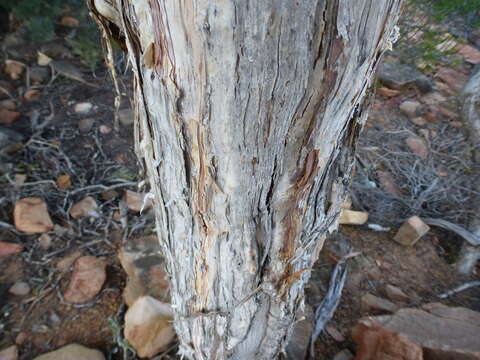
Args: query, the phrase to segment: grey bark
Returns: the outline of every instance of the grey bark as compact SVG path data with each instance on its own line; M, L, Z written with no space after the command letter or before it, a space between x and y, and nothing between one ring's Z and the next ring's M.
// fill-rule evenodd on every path
M303 289L327 233L336 229L340 210L350 178L356 141L367 115L373 77L381 55L388 47L400 9L401 0L304 0L300 1L168 0L110 0L109 13L102 16L101 0L90 0L90 7L107 35L116 34L110 22L116 22L126 43L135 81L137 151L145 166L155 201L158 235L168 263L176 330L181 341L180 352L190 359L273 359L285 348L298 311L303 305Z
M469 130L469 139L472 146L474 162L477 166L480 165L480 75L480 67L477 67L473 74L466 85L462 95L463 101L462 112L463 118ZM457 265L458 271L463 274L470 274L473 270L477 262L480 258L480 246L474 246L469 243L464 243L462 247ZM473 200L475 212L470 222L469 230L478 237L480 237L480 196L475 195ZM480 192L480 185L477 183L477 192Z

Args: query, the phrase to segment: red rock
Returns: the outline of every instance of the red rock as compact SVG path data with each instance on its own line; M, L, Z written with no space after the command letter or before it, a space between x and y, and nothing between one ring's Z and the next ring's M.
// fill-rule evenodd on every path
M444 83L448 85L453 91L458 92L462 91L468 79L467 76L460 72L450 68L442 68L435 76Z
M78 27L80 23L79 20L73 17L69 16L63 16L60 21L61 24L65 26L72 27Z
M29 89L24 93L23 98L27 101L34 101L39 99L41 94L40 90L36 89Z
M125 315L125 325L124 336L135 349L138 356L142 358L146 357L149 358L154 356L167 348L170 343L174 340L175 334L172 324L172 312L169 304L162 303L149 296L145 296L136 300L134 304L130 307Z
M20 116L21 114L18 112L5 109L0 109L0 124L9 125L16 121Z
M371 321L362 319L361 323L356 326L352 332L352 336L357 345L357 352L355 360L423 360L423 352L421 346L412 341L407 337L385 329Z
M146 210L152 206L152 203L150 199L145 200L146 194L144 193L140 193L128 190L126 190L124 198L127 204L128 209L135 212L140 212L143 206L144 211L145 210Z
M382 87L377 89L377 94L388 98L393 97L399 96L400 95L400 91L387 88L388 87Z
M55 227L49 215L46 203L41 199L32 197L30 198L24 198L19 200L15 203L14 214L14 223L17 230L28 233L42 233L50 231Z
M65 190L71 188L72 184L70 175L66 174L61 174L63 175L59 175L56 182L57 182L57 185L60 189Z
M77 250L72 253L64 257L57 262L56 267L58 271L64 272L68 271L73 264L78 258L82 256L81 250Z
M458 53L464 57L466 61L472 64L475 64L480 63L480 51L474 47L469 45L462 45L459 50Z
M23 245L12 243L4 242L0 242L0 257L7 256L15 254L22 252L24 248Z
M409 148L413 153L417 155L423 159L425 159L428 157L429 153L428 147L422 139L416 136L411 136L406 139L406 143Z
M76 260L71 280L67 289L64 295L64 299L68 302L75 303L83 303L92 300L100 291L106 279L106 273L105 269L106 265L104 260L91 256L85 256Z
M74 204L70 210L70 216L76 219L83 217L98 217L99 215L97 211L98 206L94 198L88 196L80 201Z
M426 359L445 360L449 359L480 360L480 344L478 336L480 332L480 313L462 307L450 307L437 303L424 305L421 309L402 309L393 315L373 317L360 320L358 324L353 330L353 339L358 345L357 360L378 360L382 359L401 360L421 360Z

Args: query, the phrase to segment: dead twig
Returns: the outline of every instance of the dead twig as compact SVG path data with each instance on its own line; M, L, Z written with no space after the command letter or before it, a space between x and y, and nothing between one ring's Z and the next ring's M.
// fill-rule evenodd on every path
M310 358L314 359L315 352L314 345L317 339L323 330L328 321L331 319L337 308L340 301L347 274L347 264L344 258L341 261L337 263L330 280L329 288L327 293L315 312L314 323L314 328L311 335L309 343L310 353Z
M464 291L473 287L480 286L480 281L471 281L457 287L451 290L437 296L441 299L444 299L449 297L460 292Z
M427 224L443 228L454 232L465 240L473 246L480 246L480 237L479 237L462 227L458 225L443 219L423 218L423 219Z

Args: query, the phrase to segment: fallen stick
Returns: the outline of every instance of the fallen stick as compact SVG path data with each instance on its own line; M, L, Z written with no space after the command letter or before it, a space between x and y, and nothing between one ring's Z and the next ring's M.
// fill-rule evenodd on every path
M468 282L455 288L442 294L438 295L439 298L444 299L451 296L455 294L463 291L476 286L480 286L480 281L470 281L472 282Z
M462 227L458 225L445 220L439 219L427 218L423 218L423 221L428 224L446 229L454 232L463 238L469 243L473 246L480 246L480 237L479 237Z
M340 301L347 274L347 263L343 260L336 264L335 268L332 275L327 293L318 307L316 308L314 320L314 326L309 343L310 353L310 358L314 359L314 346L315 342L323 330L326 324L332 317L336 310Z

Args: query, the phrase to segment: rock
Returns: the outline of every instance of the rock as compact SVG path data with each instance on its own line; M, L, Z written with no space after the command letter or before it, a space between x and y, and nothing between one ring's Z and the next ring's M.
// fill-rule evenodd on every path
M9 75L12 80L16 80L20 79L25 67L23 63L13 60L6 60L5 62L5 66L4 71Z
M480 63L480 51L474 47L470 45L462 45L458 51L458 54L464 57L465 61L474 65Z
M99 215L97 211L98 207L97 203L96 203L95 199L90 196L88 196L83 199L72 206L69 213L72 218L77 219L83 217L98 217Z
M152 357L166 349L170 343L174 340L175 334L172 324L172 312L169 304L162 303L149 296L145 296L136 300L134 304L130 307L125 315L125 326L124 335L127 340L135 349L139 357Z
M114 199L118 197L119 195L119 193L117 191L113 190L109 190L104 192L100 195L102 199L106 201Z
M326 324L325 327L325 331L337 342L343 342L346 340L342 333L334 326L331 324Z
M355 360L378 360L382 359L395 360L424 360L422 348L417 344L406 337L384 329L375 325L372 321L366 320L362 320L362 322L355 327L352 332L352 337L357 345L357 351Z
M5 109L0 109L0 124L9 125L16 121L22 115L18 112Z
M103 259L100 259L93 256L84 256L77 259L75 262L73 273L68 287L64 295L64 299L68 302L75 303L83 303L92 300L100 291L106 279L106 273L105 269L106 265Z
M33 360L105 360L104 355L100 351L93 349L88 348L84 346L77 344L71 344L63 347L57 350L38 356Z
M106 125L100 125L99 128L100 133L105 135L111 133L112 129L112 128Z
M12 255L22 252L24 248L24 246L19 244L4 242L0 242L0 257Z
M386 171L380 171L382 170L378 171L377 172L378 179L381 189L393 195L395 195L400 196L402 193L399 187L396 185L395 180L391 173Z
M28 335L24 332L19 332L16 337L15 339L15 343L18 345L20 345L24 344L27 339L28 339Z
M429 226L422 221L418 216L412 216L401 226L394 238L395 241L404 246L412 246L423 236L430 230Z
M410 136L406 139L406 143L409 148L412 152L418 156L423 159L427 158L429 154L429 151L427 146L423 140L420 137L416 136Z
M351 209L352 205L352 199L350 195L348 195L343 203L342 202L341 208L343 209L347 209L347 210Z
M309 349L308 345L309 345L311 334L313 329L313 325L314 313L312 307L306 304L303 313L298 315L300 320L295 323L291 337L291 338L287 345L286 350L287 360L305 359Z
M14 285L10 287L9 291L12 295L19 296L25 296L29 294L30 292L30 287L27 282L19 281L15 283L14 284Z
M132 109L128 108L129 109L123 109L119 111L118 115L120 123L125 126L129 126L133 124L134 122L134 113Z
M93 118L84 118L86 119L81 119L78 123L78 127L80 131L80 132L85 133L89 132L92 128L95 121Z
M339 223L343 225L361 225L365 224L368 220L368 214L367 212L355 211L346 209L342 209L340 214L340 218Z
M24 100L29 101L29 102L38 100L40 98L41 94L40 90L36 89L28 89L24 94L23 96Z
M10 99L8 99L0 101L0 109L4 109L12 111L16 109L16 105L17 106L15 101Z
M37 53L37 64L44 67L49 65L52 61L53 59L44 53L39 51Z
M41 52L49 57L56 59L66 58L70 58L73 57L72 52L58 41L54 41L42 45L40 50Z
M39 244L39 245L43 250L47 250L50 248L52 241L52 239L48 234L44 233L38 238Z
M40 198L31 197L29 198L24 198L19 200L15 203L14 214L14 222L17 230L28 233L42 233L50 231L54 228L54 226L49 214L46 203Z
M391 97L395 97L400 95L400 91L398 90L390 89L386 87L381 87L377 89L377 94L381 95L381 96L389 98Z
M345 349L335 355L333 359L334 360L352 360L354 359L354 355L347 349Z
M418 126L425 126L427 122L424 117L414 117L416 118L411 118L410 121L414 124Z
M411 300L409 296L404 293L401 289L395 286L388 284L387 284L385 288L385 291L388 298L393 301L405 302L409 302Z
M375 296L369 293L368 293L361 297L361 301L362 307L364 310L377 311L390 312L394 312L398 309L397 305L396 305L388 300Z
M446 103L447 99L440 93L436 91L424 95L422 98L423 103L430 106L435 106Z
M124 198L125 202L126 201L128 209L134 212L140 212L143 206L143 210L146 210L152 206L152 203L150 199L145 200L146 194L144 193L140 193L128 190L126 190Z
M0 351L0 360L17 360L18 358L18 351L17 346L14 345Z
M60 189L65 190L71 188L72 184L70 175L66 174L62 174L58 176L56 181L57 185Z
M93 109L94 107L92 103L84 102L80 103L78 103L74 105L74 112L78 114L86 114L90 113Z
M71 16L63 16L60 21L60 24L65 26L72 27L78 27L80 24L79 20Z
M419 110L421 106L419 102L415 101L404 101L399 107L400 111L410 118L412 118L416 117Z
M459 116L460 115L443 107L440 107L438 112L439 112L440 116L441 114L445 119L449 120L453 120L458 118Z
M123 297L126 304L130 307L140 296L149 295L161 301L169 301L169 285L164 268L164 262L162 258L158 253L150 255L140 251L136 251L132 249L121 249L118 256L121 264L128 276L126 285L123 293Z
M78 250L64 257L57 262L56 267L58 271L64 272L68 271L73 264L78 258L82 256L82 252Z
M353 331L353 339L358 345L357 360L396 359L420 360L427 359L460 359L471 360L480 359L480 343L477 338L480 333L480 313L462 307L448 307L441 304L436 303L424 305L421 309L401 309L395 315L372 317L361 319Z
M452 90L455 92L460 93L463 89L467 81L467 76L462 73L451 68L442 68L436 73L435 77L437 78L447 85Z
M432 90L432 84L429 78L417 70L407 65L395 63L384 62L380 67L379 72L379 80L385 85L392 89L400 90L410 86L415 85L421 92L426 93Z
M34 66L30 68L30 78L32 82L39 84L43 83L47 80L49 76L49 72L48 68L41 66Z

